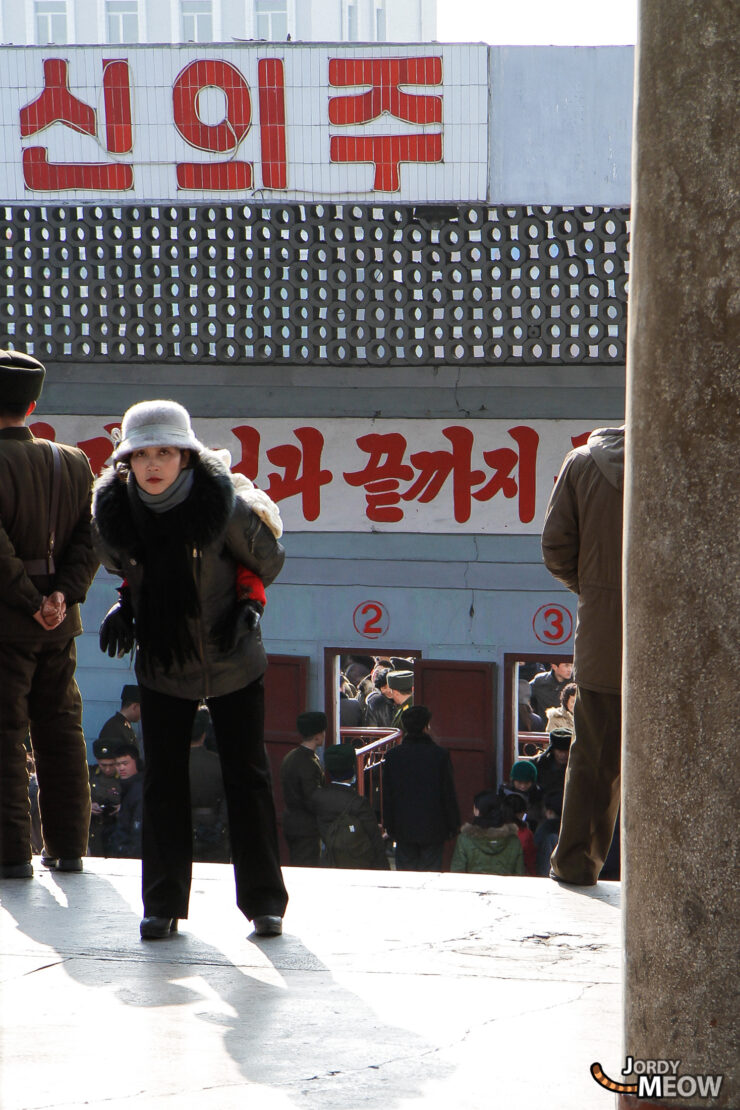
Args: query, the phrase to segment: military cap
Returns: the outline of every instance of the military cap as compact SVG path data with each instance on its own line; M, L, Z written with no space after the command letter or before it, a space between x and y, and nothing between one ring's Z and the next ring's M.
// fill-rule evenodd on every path
M555 749L562 750L568 750L573 739L573 733L567 729L560 728L550 731L550 746Z
M346 779L352 777L356 770L356 756L354 747L349 744L336 744L328 747L324 753L324 763L326 771L334 778Z
M327 717L325 713L321 711L307 711L299 715L296 721L296 728L300 735L306 738L313 737L326 730L327 726Z
M7 404L22 404L29 405L37 400L42 390L45 376L45 368L38 360L24 352L0 348L0 402Z
M406 693L411 693L413 689L414 679L414 675L412 671L408 670L391 670L387 676L387 683L391 689Z
M98 738L93 743L92 748L94 756L97 760L104 759L116 759L119 755L126 754L121 750L125 745L123 741L115 739L108 739Z

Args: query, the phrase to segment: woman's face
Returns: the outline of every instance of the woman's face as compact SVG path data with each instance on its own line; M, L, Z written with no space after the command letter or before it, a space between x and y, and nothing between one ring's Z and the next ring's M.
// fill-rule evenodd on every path
M576 694L572 694L567 700L566 709L567 711L572 713L574 711L574 707L576 698Z
M160 494L165 492L175 481L189 460L189 451L170 446L154 446L135 449L130 458L130 466L139 487L151 494Z

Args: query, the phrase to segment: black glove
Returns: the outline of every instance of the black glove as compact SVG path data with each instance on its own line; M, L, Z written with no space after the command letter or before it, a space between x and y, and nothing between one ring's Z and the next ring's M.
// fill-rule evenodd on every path
M243 629L253 631L258 627L264 608L260 602L247 598L240 600L221 618L214 624L211 630L211 637L221 652L228 653L235 647Z
M130 587L123 586L118 589L119 600L107 613L101 624L99 632L100 651L106 652L111 658L120 657L132 651L135 642L134 625L134 615L131 603Z

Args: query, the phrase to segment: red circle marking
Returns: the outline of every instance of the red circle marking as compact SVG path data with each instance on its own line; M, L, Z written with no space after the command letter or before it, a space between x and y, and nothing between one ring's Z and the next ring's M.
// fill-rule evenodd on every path
M353 623L356 631L362 636L373 639L387 633L390 623L388 611L382 603L375 601L370 600L360 603L355 609L353 615Z
M573 629L573 618L571 612L562 605L550 603L540 607L534 615L532 625L535 635L540 642L555 646L567 642L571 637Z

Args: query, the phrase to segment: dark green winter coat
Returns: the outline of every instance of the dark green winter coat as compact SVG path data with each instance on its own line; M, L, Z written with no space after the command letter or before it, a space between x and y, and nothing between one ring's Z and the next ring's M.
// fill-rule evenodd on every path
M487 828L470 824L464 825L457 840L451 864L451 871L479 874L524 875L525 871L523 854L516 825L512 823L493 828Z

